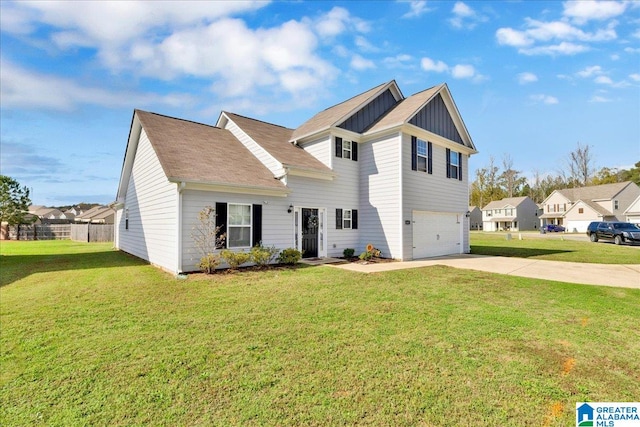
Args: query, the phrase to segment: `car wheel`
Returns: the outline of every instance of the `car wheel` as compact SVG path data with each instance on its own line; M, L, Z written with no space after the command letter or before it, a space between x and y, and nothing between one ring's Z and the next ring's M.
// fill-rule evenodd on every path
M596 234L591 232L590 237L591 242L597 242L598 240L598 238Z
M617 245L619 245L623 243L623 240L621 236L620 235L616 235L614 239L614 243Z

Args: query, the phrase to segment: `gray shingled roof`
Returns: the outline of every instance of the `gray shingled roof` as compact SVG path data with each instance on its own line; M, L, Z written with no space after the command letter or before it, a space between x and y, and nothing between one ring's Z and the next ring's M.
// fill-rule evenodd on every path
M492 201L482 208L482 210L497 209L501 209L508 205L516 207L525 200L528 196L524 196L520 197L505 198L500 200Z
M284 165L320 171L330 172L330 169L310 154L301 148L293 145L290 141L293 130L288 128L241 116L233 113L225 112L225 114L256 142L277 160Z
M442 84L422 91L398 102L394 107L369 129L364 134L371 134L384 129L401 125L409 121L444 85Z
M171 180L193 182L227 184L285 190L286 187L259 161L227 130L212 126L138 110L135 111L146 133L167 177Z
M367 102L380 92L384 88L393 82L388 82L375 87L348 100L319 112L306 122L293 131L290 140L293 141L331 127L342 119L346 119L348 114Z
M557 191L571 201L583 200L581 201L603 199L607 200L612 199L620 192L632 182L628 181L626 182L616 183L576 188L572 188L557 190Z

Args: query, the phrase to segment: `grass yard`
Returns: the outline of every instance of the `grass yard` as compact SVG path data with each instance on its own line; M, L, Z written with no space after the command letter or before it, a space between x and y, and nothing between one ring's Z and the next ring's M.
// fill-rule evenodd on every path
M562 235L555 235L547 237L532 236L527 233L521 233L524 239L519 241L517 232L512 233L512 240L506 240L506 233L470 232L471 254L506 256L561 261L606 264L640 264L640 247L623 245L619 246L608 242L593 243L589 241L571 240L569 235L566 239L561 240Z
M0 424L4 426L43 425L179 425L260 426L265 425L488 426L574 426L576 401L636 401L640 395L640 290L576 285L453 269L442 266L366 275L324 266L207 276L194 274L181 281L122 253L111 251L109 245L61 242L3 242L0 246Z

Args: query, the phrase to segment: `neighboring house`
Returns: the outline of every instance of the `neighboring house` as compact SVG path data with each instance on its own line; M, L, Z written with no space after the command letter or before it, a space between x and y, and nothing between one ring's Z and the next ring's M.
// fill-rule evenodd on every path
M115 246L172 272L194 271L201 255L196 250L191 236L199 212L206 206L216 207L216 222L227 235L225 247L235 250L246 250L259 243L281 249L292 247L303 251L303 257L341 257L344 249L353 248L359 254L370 242L386 257L407 260L449 254L469 252L468 222L465 217L468 207L468 158L477 152L446 84L439 85L405 98L393 80L318 113L295 130L226 112L220 114L216 127L138 110L134 111L117 194Z
M469 220L469 224L470 230L483 230L482 215L482 211L479 207L475 206L468 206Z
M75 222L78 223L106 224L114 224L115 218L115 211L113 208L106 206L96 206L75 217Z
M69 222L67 217L64 213L57 209L38 205L30 205L28 212L34 216L38 218L35 222L37 224L56 224L67 223Z
M529 196L506 198L497 201L493 201L482 208L483 231L501 231L505 230L516 231L520 231L533 230L537 229L538 219L538 205Z
M624 213L626 221L631 223L640 224L640 196L638 196L625 211Z
M543 201L544 211L540 218L541 226L548 224L556 224L563 225L568 232L585 232L589 223L593 221L622 221L626 219L625 212L640 194L640 188L637 184L628 181L626 182L616 183L593 186L555 190Z

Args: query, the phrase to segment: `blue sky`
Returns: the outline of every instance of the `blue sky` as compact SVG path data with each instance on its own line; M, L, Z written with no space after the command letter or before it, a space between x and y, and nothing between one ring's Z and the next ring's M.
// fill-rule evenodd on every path
M470 172L488 164L491 155L499 165L506 153L523 174L558 172L577 143L592 146L597 167L629 167L640 159L640 2L472 1L236 2L21 2L1 1L0 6L1 47L0 171L33 189L32 200L35 204L58 205L85 202L107 203L115 199L133 108L214 124L221 109L294 128L319 111L384 82L395 79L406 96L446 81L479 152L471 158Z

